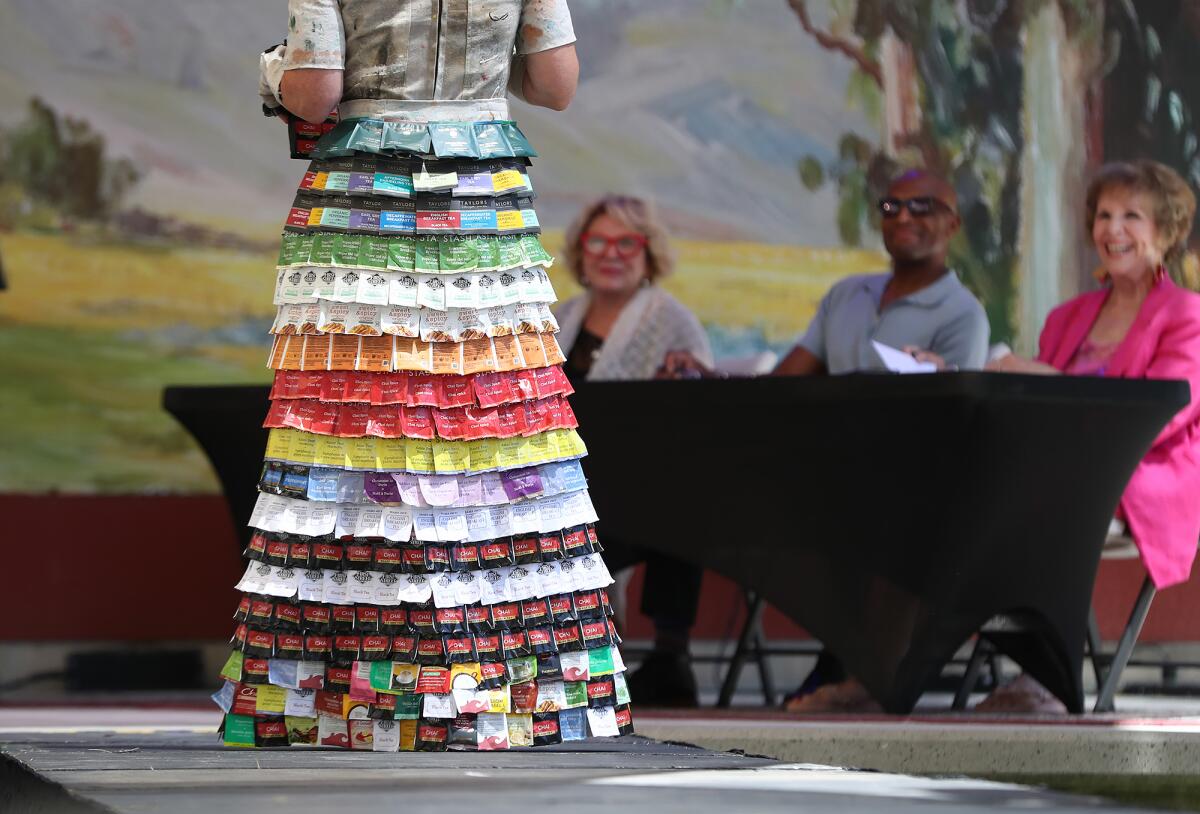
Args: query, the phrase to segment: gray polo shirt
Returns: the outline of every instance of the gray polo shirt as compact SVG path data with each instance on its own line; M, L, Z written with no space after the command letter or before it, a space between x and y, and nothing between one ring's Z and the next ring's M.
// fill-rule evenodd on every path
M961 283L956 273L950 271L929 286L891 303L881 313L879 305L891 272L853 276L837 282L822 299L815 315L799 344L822 360L831 375L867 370L885 370L883 363L871 345L871 339L899 349L911 345L937 353L948 363L962 369L977 369L985 365L990 328L983 307Z

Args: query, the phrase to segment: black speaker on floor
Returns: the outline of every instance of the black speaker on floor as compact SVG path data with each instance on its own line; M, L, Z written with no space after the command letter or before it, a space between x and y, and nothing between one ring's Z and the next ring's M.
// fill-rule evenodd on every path
M66 661L65 687L70 691L172 690L204 688L203 660L199 650L120 650L85 652L69 654Z

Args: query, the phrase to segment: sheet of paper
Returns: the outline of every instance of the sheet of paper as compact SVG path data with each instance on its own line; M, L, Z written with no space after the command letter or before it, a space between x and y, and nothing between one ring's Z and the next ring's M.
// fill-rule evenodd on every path
M904 374L913 373L928 373L938 371L935 363L917 361L913 356L903 351L873 340L872 345L887 369L892 372Z
M459 481L461 476L455 475L423 475L417 477L421 496L428 505L434 507L448 507L454 505L460 496Z
M471 542L478 542L492 539L498 536L492 523L490 510L486 507L465 508L464 513L467 529L467 540Z
M374 601L377 576L376 572L366 571L345 571L349 588L349 599L351 603L370 604Z

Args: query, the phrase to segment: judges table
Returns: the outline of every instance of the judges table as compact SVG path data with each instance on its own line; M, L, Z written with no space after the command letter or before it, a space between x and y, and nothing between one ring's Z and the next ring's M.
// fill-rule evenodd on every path
M1090 596L1107 525L1129 476L1162 427L1189 398L1186 383L977 373L910 376L881 375L586 384L571 399L590 453L585 462L602 542L608 536L653 547L716 571L755 592L824 642L890 712L908 713L925 687L962 643L991 619L989 638L1077 713L1082 711L1081 661ZM258 427L267 409L267 390L253 387L172 387L163 402L205 448L226 490L237 525L243 529L250 514L266 433Z

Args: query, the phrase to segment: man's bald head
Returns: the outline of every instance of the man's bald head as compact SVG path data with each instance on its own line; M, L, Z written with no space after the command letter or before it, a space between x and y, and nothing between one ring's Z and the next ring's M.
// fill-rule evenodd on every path
M894 178L888 186L887 197L907 198L927 196L932 197L946 205L952 212L957 213L957 196L953 186L940 177L922 169L911 169Z

